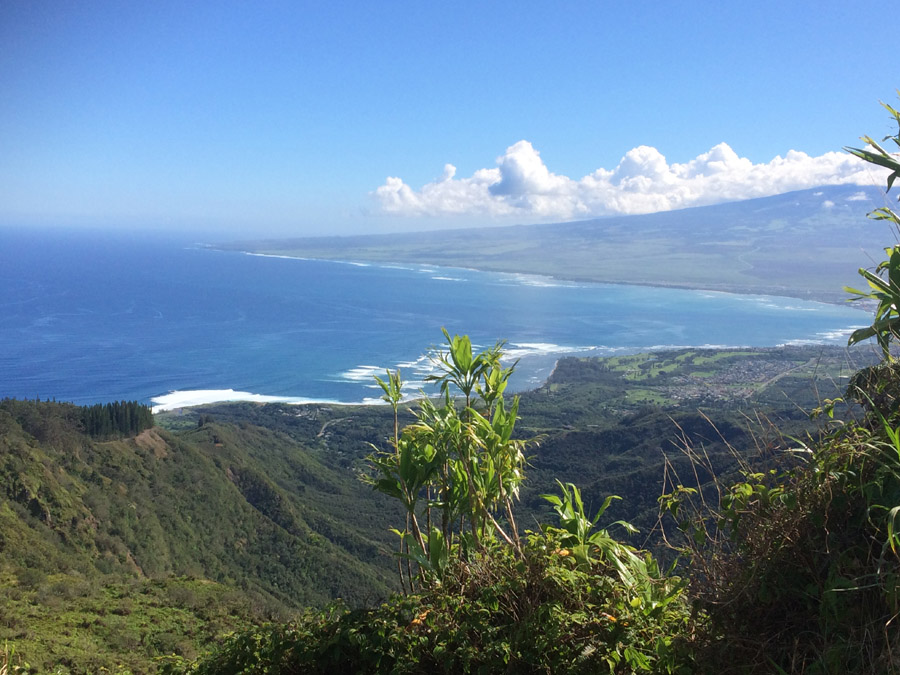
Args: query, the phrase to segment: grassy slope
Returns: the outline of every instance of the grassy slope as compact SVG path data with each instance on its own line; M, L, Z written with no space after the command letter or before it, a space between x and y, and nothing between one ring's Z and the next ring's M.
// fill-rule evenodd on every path
M0 631L15 649L12 664L24 667L26 663L33 672L68 672L81 673L120 672L155 672L154 659L173 654L194 658L201 649L227 633L247 628L264 619L268 614L244 593L206 580L177 577L161 580L138 579L98 580L82 573L60 572L49 574L20 572L16 575L6 571L0 580L3 591Z

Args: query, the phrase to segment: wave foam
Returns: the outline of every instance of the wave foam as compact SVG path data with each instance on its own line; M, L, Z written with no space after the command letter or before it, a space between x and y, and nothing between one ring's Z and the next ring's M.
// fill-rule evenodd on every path
M311 260L309 259L296 256L292 256L276 254L269 254L253 252L245 251L244 254L246 255L258 257L275 258L293 260Z
M385 368L381 366L361 365L344 372L339 375L339 379L348 381L359 382L368 382L372 381L375 375L383 378L385 374Z
M503 274L502 277L505 281L514 283L519 285L543 288L569 287L576 288L583 286L575 282L561 280L551 276L520 273L513 273L511 274Z
M817 332L814 337L808 338L802 338L790 340L780 343L779 346L801 346L831 343L839 341L844 343L854 330L865 326L852 326L850 327Z
M277 396L258 394L230 389L223 389L219 390L195 390L175 391L151 398L153 414L170 410L214 403L233 402L257 402L262 403L277 402L293 404L304 404L319 403L338 404L342 402L330 400L313 399L302 397Z
M567 346L550 343L508 343L504 353L507 358L516 359L539 356L549 356L602 351L607 348L599 346Z

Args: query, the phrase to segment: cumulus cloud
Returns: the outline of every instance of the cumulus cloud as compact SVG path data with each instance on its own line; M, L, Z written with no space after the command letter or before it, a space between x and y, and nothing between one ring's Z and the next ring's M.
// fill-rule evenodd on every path
M480 169L468 177L457 177L453 164L446 164L441 177L415 190L398 177L390 177L371 194L379 211L386 214L412 216L482 216L528 220L560 220L619 214L639 214L772 195L795 190L835 184L869 185L880 179L865 162L845 153L830 152L815 158L794 149L765 163L754 164L723 142L686 163L668 163L664 155L655 147L639 146L627 152L614 169L601 168L578 180L551 172L530 142L522 140L509 147L496 161L496 167Z

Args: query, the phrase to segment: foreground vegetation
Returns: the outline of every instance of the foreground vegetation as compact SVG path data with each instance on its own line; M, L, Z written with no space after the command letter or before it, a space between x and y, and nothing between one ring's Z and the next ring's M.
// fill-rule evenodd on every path
M420 550L410 557L421 563L414 590L372 610L348 610L337 607L305 615L293 622L240 633L206 658L194 663L169 662L169 672L197 673L380 672L585 672L886 673L899 671L897 633L890 624L900 607L900 563L896 519L900 506L900 438L885 415L900 408L899 386L880 388L882 405L874 408L861 376L847 389L869 413L858 420L838 423L822 438L791 442L793 449L763 471L746 465L738 482L705 484L704 476L715 476L708 451L688 440L682 448L688 473L669 461L668 482L662 504L671 523L668 539L683 554L678 576L661 574L653 558L617 541L599 521L611 503L608 498L590 518L575 486L562 484L548 499L557 521L525 537L519 548L494 536L488 545L453 548L440 568ZM831 400L818 412L828 420L840 402ZM881 365L874 367L879 384L891 381Z
M900 610L900 562L896 519L900 506L900 447L896 417L890 422L874 411L864 422L841 425L820 442L795 448L802 458L800 465L785 471L747 469L741 481L723 488L719 506L700 500L700 491L675 482L664 502L685 536L680 539L691 596L704 612L693 653L713 671L741 673L900 673L900 631L894 624Z
M365 476L375 489L398 500L405 509L405 525L395 531L400 537L398 576L406 593L375 610L308 615L292 625L237 635L206 660L192 666L172 661L171 670L198 673L276 672L559 672L635 671L678 672L691 661L685 647L690 613L678 578L662 576L652 554L637 551L595 526L614 498L608 497L593 518L587 515L579 489L573 484L558 484L562 494L543 495L556 511L556 523L544 525L542 533L519 533L513 511L524 476L526 442L513 437L520 398L506 404L503 394L513 369L502 365L503 343L476 355L467 336L446 336L446 349L434 354L443 397L438 403L423 399L415 421L400 430L398 417L402 383L398 371L378 380L396 416L389 450L377 450L367 458L371 471ZM615 524L633 532L631 524L620 521Z
M295 622L238 634L212 655L186 668L172 662L170 671L196 674L229 673L410 673L513 672L517 673L677 672L690 661L687 651L689 612L679 598L675 580L658 580L659 586L643 585L639 593L625 584L610 564L599 560L580 564L561 540L555 537L531 534L523 544L522 555L515 555L511 548L492 545L462 560L457 558L446 569L440 585L431 586L419 594L397 598L372 610L343 611L338 609L308 615Z

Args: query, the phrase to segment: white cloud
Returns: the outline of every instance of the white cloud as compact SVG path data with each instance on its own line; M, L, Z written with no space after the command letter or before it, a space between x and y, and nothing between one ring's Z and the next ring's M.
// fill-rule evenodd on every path
M869 165L846 153L830 152L815 158L794 149L763 164L753 164L749 159L738 156L727 144L721 143L688 162L669 164L660 151L650 146L640 146L628 151L613 170L599 169L578 180L551 172L530 142L522 140L509 147L496 161L496 167L480 169L468 177L456 177L456 167L447 163L440 178L416 191L397 177L390 177L371 194L379 211L386 214L409 216L480 216L527 221L562 220L606 215L646 213L765 196L824 185L841 184L870 185L882 179Z

